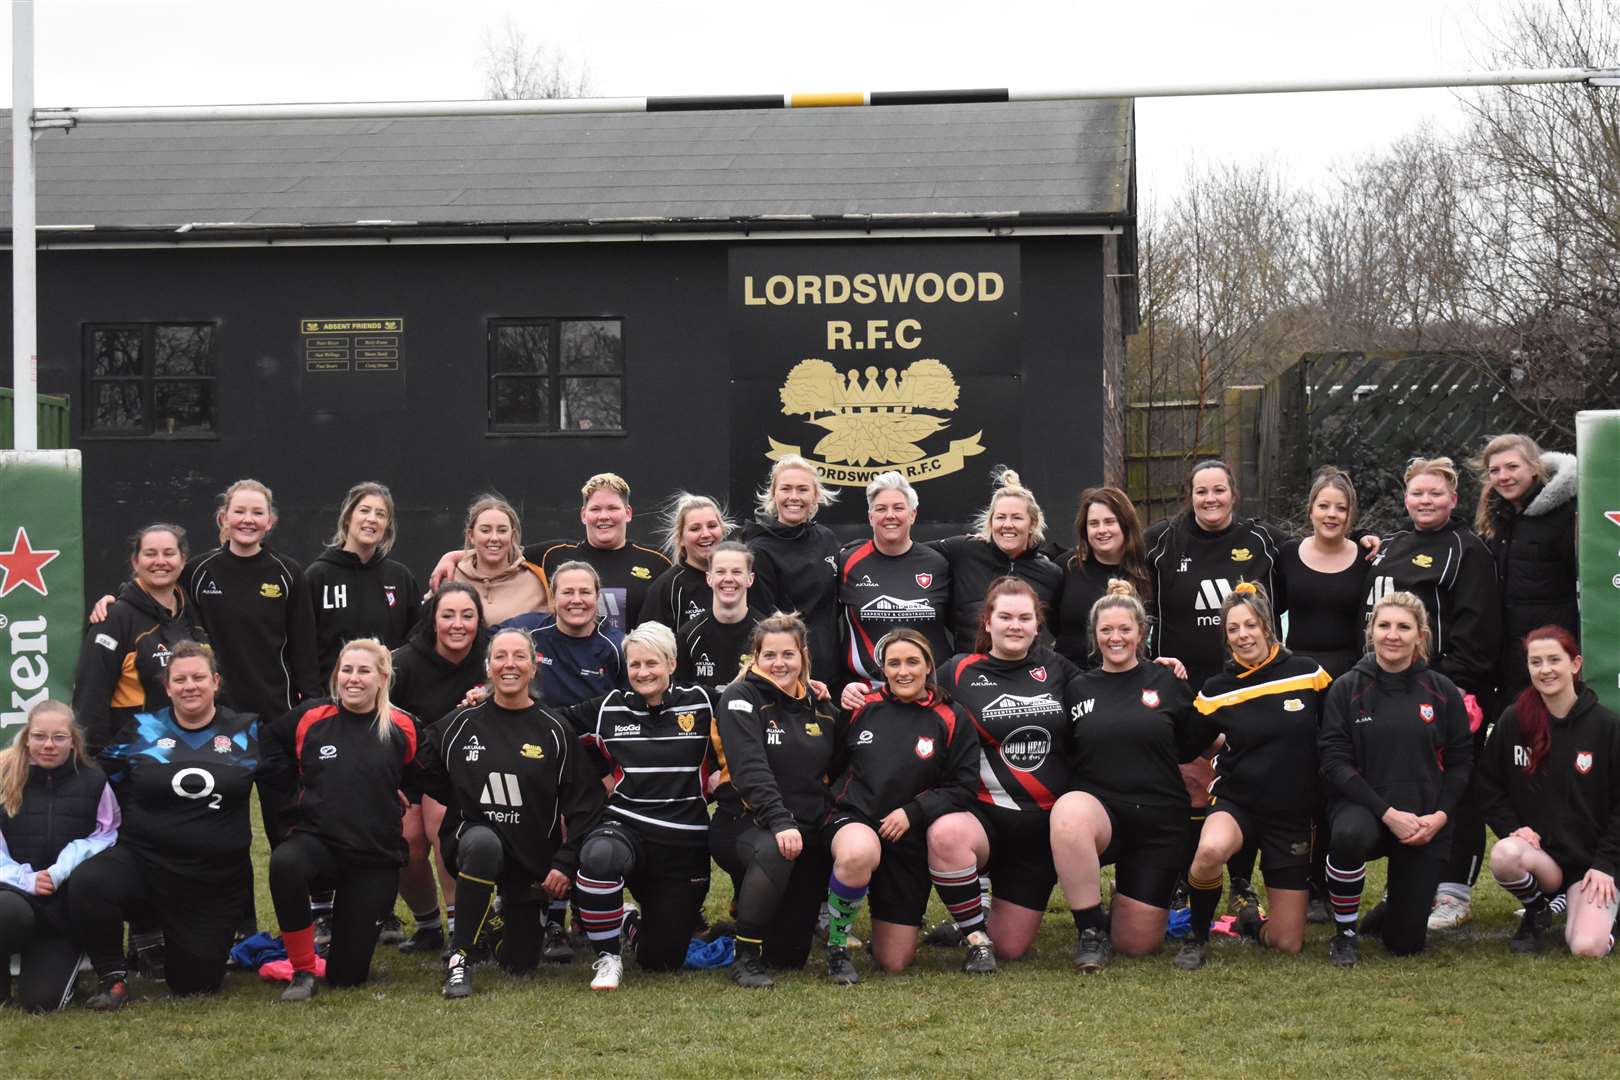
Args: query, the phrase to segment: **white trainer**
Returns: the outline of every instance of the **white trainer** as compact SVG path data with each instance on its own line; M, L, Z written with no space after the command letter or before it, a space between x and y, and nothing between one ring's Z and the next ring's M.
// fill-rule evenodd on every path
M1427 922L1427 929L1432 932L1451 930L1456 929L1472 920L1471 903L1448 894L1441 894L1436 900Z
M623 959L621 954L600 953L592 966L594 976L590 985L592 990L616 990L620 985L623 973Z

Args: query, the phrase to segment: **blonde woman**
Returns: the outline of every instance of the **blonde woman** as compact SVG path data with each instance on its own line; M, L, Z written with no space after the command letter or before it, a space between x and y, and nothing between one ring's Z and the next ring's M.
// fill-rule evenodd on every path
M506 500L495 494L485 494L476 499L468 509L465 528L465 549L452 570L452 579L470 584L478 590L487 626L494 628L518 616L550 610L549 592L545 576L537 565L524 557L520 522L517 512Z
M988 587L999 578L1012 577L1029 583L1044 614L1051 611L1063 583L1063 570L1039 550L1046 537L1046 519L1033 492L1021 483L1018 473L1011 469L1000 470L990 502L976 516L969 535L930 542L950 563L952 589L947 618L959 651L964 651L979 633Z
M758 498L756 519L745 529L743 540L754 554L754 585L750 602L761 610L799 614L809 630L808 653L819 672L835 672L840 648L840 613L838 587L838 563L841 545L832 530L814 520L821 509L834 503L836 496L822 484L814 466L802 457L790 454L776 461Z
M306 575L316 627L319 668L323 681L330 676L342 644L354 638L376 636L392 649L401 646L420 615L423 592L408 567L387 557L397 539L397 520L393 495L385 485L368 481L352 485L341 504L336 529L325 550L309 565Z
M34 706L12 744L0 753L0 1004L10 1000L10 957L19 955L18 1005L32 1012L58 1011L71 1001L82 945L71 916L73 871L90 857L114 845L121 820L118 803L101 770L86 755L83 735L68 704L48 699ZM117 987L104 986L92 1004L111 992L106 1009L123 1004L122 983Z
M672 565L655 579L642 604L637 623L655 621L674 629L708 613L713 595L707 582L711 555L718 544L723 542L734 527L718 504L708 496L681 492L672 498L666 514L664 551L673 561Z
M330 682L331 698L313 701L275 722L263 743L267 767L296 776L298 791L291 810L287 839L275 849L270 862L270 891L295 975L281 1000L304 1001L315 995L316 960L311 890L336 889L326 973L329 986L357 985L366 982L382 919L391 911L407 852L400 821L404 800L399 791L415 773L417 727L413 717L391 705L392 660L389 652L376 638L355 640L343 648Z

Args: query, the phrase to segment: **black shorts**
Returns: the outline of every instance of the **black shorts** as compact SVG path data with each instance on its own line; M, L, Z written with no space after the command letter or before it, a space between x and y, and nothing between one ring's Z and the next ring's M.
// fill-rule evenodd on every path
M873 920L911 926L922 925L933 883L928 866L926 828L913 827L896 843L880 838L881 852L879 865L873 874L869 889L868 907ZM845 811L836 811L822 834L830 848L833 836L847 824L864 824L877 833L878 825L862 815Z
M1244 848L1258 850L1261 872L1268 888L1305 891L1309 886L1310 865L1315 841L1315 817L1309 812L1294 814L1269 813L1245 808L1216 795L1210 799L1209 814L1227 813L1235 820L1242 834Z
M1149 806L1099 798L1110 820L1111 839L1099 860L1102 865L1115 864L1115 892L1150 906L1168 909L1179 877L1185 870L1190 860L1187 806Z
M1057 882L1050 841L1050 814L1035 810L1015 810L976 801L970 810L983 827L990 842L990 859L983 872L991 879L993 899L1043 912Z

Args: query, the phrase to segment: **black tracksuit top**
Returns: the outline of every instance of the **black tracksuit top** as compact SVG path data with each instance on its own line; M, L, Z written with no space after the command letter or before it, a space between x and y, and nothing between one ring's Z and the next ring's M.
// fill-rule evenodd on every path
M399 562L377 555L363 563L358 556L339 547L329 547L309 565L304 574L316 627L318 671L323 685L336 665L344 642L363 637L377 637L390 650L401 647L421 613L422 591L408 568Z
M1227 741L1211 762L1217 774L1209 794L1255 811L1295 815L1312 813L1319 803L1317 744L1324 695L1332 679L1316 660L1280 649L1258 668L1245 670L1231 660L1224 671L1210 679L1195 699L1195 709L1206 725L1205 744L1224 734Z
M485 681L485 658L487 651L487 633L480 630L466 656L458 663L453 663L436 652L433 626L423 623L406 643L393 651L394 680L390 690L390 701L418 719L423 726L432 725L456 709L469 690Z
M1527 825L1541 836L1542 848L1570 875L1592 868L1613 876L1620 875L1620 717L1600 704L1593 689L1582 686L1570 714L1563 718L1549 717L1550 747L1534 774L1528 773L1529 749L1521 737L1516 707L1510 706L1495 724L1477 766L1476 787L1487 822L1499 838Z
M683 563L671 566L656 578L646 595L636 621L636 625L655 620L672 630L707 613L712 606L712 591L708 585L705 572Z
M480 825L492 829L500 839L509 864L508 876L542 881L553 868L571 877L577 867L577 846L600 816L605 803L604 789L571 728L536 703L520 710L507 709L490 699L454 712L425 729L421 757L420 788L447 806L440 836L459 838L467 828Z
M945 555L950 567L951 587L948 621L958 648L966 649L976 638L986 593L996 579L1007 576L1022 580L1032 587L1044 609L1049 612L1053 609L1064 576L1060 567L1036 548L1030 548L1015 558L1009 558L993 543L972 534L933 541L928 544Z
M99 758L118 798L123 816L117 843L134 849L144 861L171 873L201 882L230 882L243 872L253 842L250 809L252 786L262 767L257 717L218 706L209 725L191 732L181 726L168 707L133 717Z
M708 690L694 686L670 686L659 705L649 705L634 691L616 690L606 696L550 711L567 722L584 742L605 761L616 782L603 817L629 825L644 836L659 843L683 846L706 846L709 817L707 802L718 766L711 744L714 708Z
M215 650L222 680L221 700L237 711L256 714L268 723L290 711L303 700L324 696L318 672L315 625L303 569L297 561L263 546L255 556L243 557L232 554L225 545L187 562L181 581Z
M1054 609L1048 612L1048 623L1055 636L1055 646L1058 652L1082 669L1096 668L1100 662L1095 653L1095 644L1090 635L1089 619L1092 606L1107 592L1107 584L1110 579L1130 580L1123 566L1102 564L1094 558L1082 560L1073 551L1059 555L1057 562L1063 575ZM1143 596L1141 600L1151 616L1153 609L1150 596Z
M928 640L936 665L953 653L948 623L952 587L949 561L941 553L925 544L914 543L902 556L883 555L871 539L848 546L841 554L838 597L844 613L843 671L849 677L875 686L884 680L873 653L876 643L888 632L904 626L918 631Z
M969 809L975 799L980 752L971 718L962 707L931 694L917 703L895 700L886 687L870 695L852 717L844 741L848 764L832 786L835 818L841 811L856 814L875 826L892 811L903 808L912 829L920 829L947 813Z
M735 678L750 661L749 646L754 626L767 615L751 606L739 622L731 624L722 623L708 610L698 617L683 624L677 631L677 661L675 681L682 684L693 683L708 685L724 684Z
M1147 529L1148 564L1153 580L1153 596L1147 607L1155 627L1154 656L1179 658L1187 668L1189 683L1196 688L1223 669L1225 651L1219 616L1222 601L1240 581L1256 582L1264 587L1275 611L1284 611L1288 602L1274 564L1283 538L1265 524L1247 519L1236 519L1224 529L1212 532L1200 527L1189 510Z
M797 613L807 626L813 669L825 678L840 670L841 616L838 587L840 542L830 529L813 521L789 527L774 521L755 520L746 527L743 540L754 554L755 584L750 590L750 604L767 613Z
M1418 660L1401 673L1386 672L1368 655L1332 684L1326 696L1318 748L1319 768L1331 798L1349 799L1367 808L1378 820L1391 806L1420 816L1440 809L1453 819L1473 764L1473 742L1459 689L1449 678Z
M981 752L976 795L979 802L1009 810L1047 812L1070 786L1071 774L1065 748L1068 738L1070 712L1078 703L1077 668L1054 651L1038 644L1023 660L1004 660L984 653L958 654L940 668L939 682L950 698L969 713L979 738Z
M1163 666L1144 661L1124 672L1109 672L1100 668L1082 673L1076 681L1077 702L1071 715L1069 749L1073 789L1085 791L1105 802L1187 810L1190 802L1178 766L1197 757L1209 744L1202 736L1204 727L1194 720L1192 689Z
M409 714L394 708L389 718L389 739L379 739L376 719L350 713L330 699L314 699L275 721L260 744L269 770L283 774L295 771L298 788L289 812L289 831L314 835L341 858L364 866L404 866L407 853L400 822L402 810L396 794L403 789L417 789L417 724Z
M125 583L102 623L89 625L75 672L72 702L75 716L85 733L86 743L92 753L108 743L137 713L154 712L169 705L165 679L172 648L182 640L207 641L183 589L174 590L178 609L171 613L134 582Z
M525 547L525 557L541 568L548 591L553 591L552 579L558 567L567 561L584 561L597 570L600 579L599 612L607 624L623 634L636 626L655 579L671 566L669 559L660 552L628 541L618 549L595 548L586 540L572 542L562 541Z
M760 828L774 833L792 828L809 829L824 821L832 805L828 781L842 769L844 722L833 705L815 701L809 694L794 698L757 671L749 671L742 679L727 686L721 695L716 723L716 739L720 749L721 781L715 795L721 810L734 816L749 815Z
M1438 529L1428 531L1404 530L1386 539L1366 575L1367 584L1364 620L1370 618L1375 602L1392 591L1409 591L1421 598L1428 615L1432 639L1430 663L1465 692L1481 695L1493 689L1502 633L1500 595L1493 558L1484 542L1455 516Z

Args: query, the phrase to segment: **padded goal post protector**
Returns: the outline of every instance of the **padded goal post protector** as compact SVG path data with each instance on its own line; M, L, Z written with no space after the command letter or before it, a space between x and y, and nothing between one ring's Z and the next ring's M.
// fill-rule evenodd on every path
M1582 411L1577 414L1576 424L1579 471L1578 507L1580 594L1583 664L1582 676L1609 709L1620 711L1620 411Z
M72 683L84 628L82 482L80 451L74 450L0 451L0 746L8 745L24 723L29 709L47 698L71 701Z

